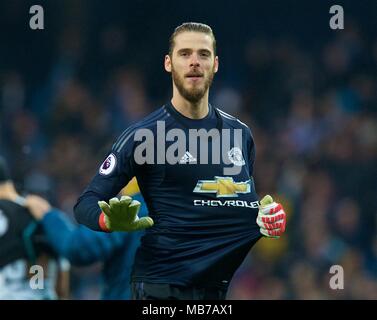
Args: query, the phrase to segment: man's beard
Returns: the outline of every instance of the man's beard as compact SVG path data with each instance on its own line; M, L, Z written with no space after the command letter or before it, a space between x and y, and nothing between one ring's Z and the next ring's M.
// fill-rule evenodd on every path
M206 93L208 89L211 85L214 77L214 71L212 71L209 75L207 79L205 79L204 85L199 87L195 86L194 87L190 89L186 89L184 86L184 81L175 70L173 66L172 67L172 75L173 81L177 88L179 92L185 99L194 104L199 102L203 97Z

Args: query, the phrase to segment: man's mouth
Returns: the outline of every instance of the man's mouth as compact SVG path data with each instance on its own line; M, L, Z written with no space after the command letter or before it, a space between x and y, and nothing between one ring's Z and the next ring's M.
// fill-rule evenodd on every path
M203 74L188 74L187 73L186 78L188 78L192 80L198 80L202 78L203 76Z

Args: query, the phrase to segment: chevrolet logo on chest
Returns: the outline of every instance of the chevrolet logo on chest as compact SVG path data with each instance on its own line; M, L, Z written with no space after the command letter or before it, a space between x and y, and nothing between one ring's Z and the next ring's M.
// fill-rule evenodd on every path
M235 182L232 177L215 177L215 180L199 180L196 186L192 192L199 193L216 193L216 197L238 197L238 193L250 193L251 180L243 182Z

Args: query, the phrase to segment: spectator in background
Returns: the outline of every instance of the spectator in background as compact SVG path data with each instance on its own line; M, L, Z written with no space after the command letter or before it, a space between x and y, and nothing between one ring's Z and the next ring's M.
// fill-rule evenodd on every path
M106 233L95 232L83 226L77 226L66 217L63 213L56 209L51 207L49 203L41 197L35 196L28 196L26 199L26 205L29 209L33 217L41 224L49 242L57 253L68 260L72 265L79 266L86 266L100 261L104 263L101 274L103 283L102 288L101 298L107 300L127 300L131 298L130 282L131 270L134 260L134 256L140 241L141 233L126 233L122 232ZM144 202L139 190L135 177L124 189L124 193L133 197L142 203ZM145 203L141 210L140 215L143 216L147 214Z

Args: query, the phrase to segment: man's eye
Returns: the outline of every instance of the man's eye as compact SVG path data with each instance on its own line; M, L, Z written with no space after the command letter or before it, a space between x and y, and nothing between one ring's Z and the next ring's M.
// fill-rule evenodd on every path
M201 53L201 56L204 57L209 57L209 53L203 52L205 53Z

